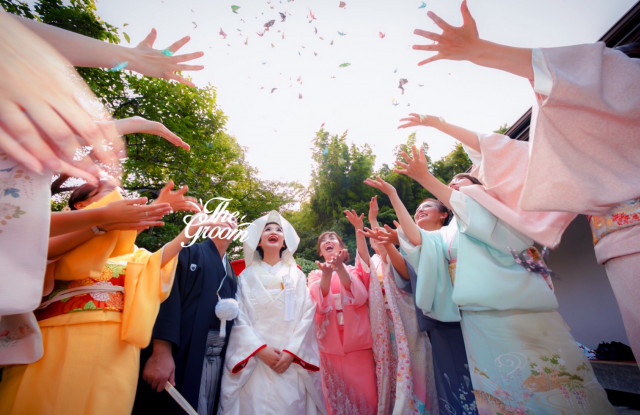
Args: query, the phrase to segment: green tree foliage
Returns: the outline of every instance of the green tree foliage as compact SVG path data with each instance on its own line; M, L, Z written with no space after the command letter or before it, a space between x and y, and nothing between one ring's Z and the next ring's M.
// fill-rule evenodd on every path
M340 135L332 135L322 128L315 136L312 151L312 157L315 165L312 174L311 195L297 212L290 212L287 216L300 236L301 240L296 257L313 261L318 259L316 243L318 235L326 230L334 230L342 237L353 256L355 252L355 231L344 215L345 209L353 209L360 214L368 212L369 201L376 192L363 183L365 179L372 176L375 157L367 144L361 147L346 142L347 132Z
M314 165L310 196L300 207L298 211L288 213L287 217L295 228L301 239L297 254L297 260L310 261L318 259L317 248L317 238L324 230L334 230L342 237L353 258L355 254L355 236L354 229L344 216L343 210L353 209L358 213L365 213L365 225L369 225L367 217L371 197L378 194L378 223L392 225L396 216L388 198L362 182L368 177L379 176L393 185L397 190L399 197L412 213L423 199L433 196L413 179L393 171L394 166L384 164L377 172L373 170L375 159L367 145L362 148L347 144L347 134L333 135L324 130L319 130L314 138L313 157ZM467 170L471 163L461 146L457 146L453 151L440 160L433 162L427 157L432 173L443 182L448 182L453 175ZM413 132L408 137L406 142L395 147L394 154L397 160L403 160L402 152L411 153L411 147L416 145L416 136ZM426 155L429 147L424 141L420 146Z
M124 163L122 188L153 199L168 180L173 180L177 186L189 185L189 194L204 202L214 197L231 198L229 208L245 216L244 222L250 222L267 211L289 206L301 196L301 184L259 180L256 169L246 163L244 148L225 131L226 117L217 105L215 88L210 85L204 88L193 88L159 79L150 78L127 72L112 72L94 68L79 68L79 72L96 95L115 118L138 116L163 123L192 146L190 152L176 147L161 138L145 134L132 134L124 137L128 153ZM68 6L59 0L42 0L36 3L33 12L25 2L0 0L4 9L29 18L34 18L49 24L112 43L119 43L118 28L97 18L94 0L72 0ZM177 234L184 225L183 220L184 214L177 213L164 218L165 226L151 229L140 234L136 243L151 250L157 249ZM213 210L217 203L213 203L208 206Z
M448 183L455 174L465 172L472 164L461 144L457 144L454 150L441 159L432 164L432 173L444 183Z

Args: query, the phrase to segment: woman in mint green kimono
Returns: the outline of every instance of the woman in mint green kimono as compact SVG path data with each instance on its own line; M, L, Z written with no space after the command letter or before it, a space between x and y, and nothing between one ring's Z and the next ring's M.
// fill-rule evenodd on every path
M433 268L427 273L418 271L416 303L425 313L454 315L453 304L460 309L461 324L478 412L482 414L616 414L605 393L597 382L588 361L578 349L563 320L557 312L557 299L542 275L528 271L516 262L510 251L526 251L534 242L503 222L471 198L443 184L429 172L424 154L413 147L413 158L403 152L404 162L398 162L397 172L412 177L455 212L458 227L457 242L450 245L446 253L457 260L454 284L441 264L443 249L437 249L438 241L415 232L409 223L411 217L395 210L402 227L401 246L405 251L420 246L420 267L424 263ZM375 186L388 195L395 208L401 202L392 187L379 178Z

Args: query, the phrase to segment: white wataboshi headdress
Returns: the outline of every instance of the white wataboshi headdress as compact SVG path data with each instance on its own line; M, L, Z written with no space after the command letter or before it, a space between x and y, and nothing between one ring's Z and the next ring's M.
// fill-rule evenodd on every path
M247 227L248 235L243 243L244 257L246 266L260 263L261 259L260 255L256 250L264 229L268 223L275 223L281 226L284 234L284 239L286 247L281 256L282 263L291 264L296 264L293 255L299 244L300 239L292 225L276 211L272 211L267 214L257 219Z

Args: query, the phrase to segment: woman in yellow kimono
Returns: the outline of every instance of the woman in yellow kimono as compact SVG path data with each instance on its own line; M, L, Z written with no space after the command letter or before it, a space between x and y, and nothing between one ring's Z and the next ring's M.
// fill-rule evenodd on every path
M140 350L148 344L160 303L170 294L177 257L183 242L188 243L188 227L159 251L151 253L134 245L136 234L136 222L125 225L111 225L112 230L105 231L95 227L84 231L95 235L64 253L47 267L47 275L54 278L53 290L36 313L42 333L44 345L44 357L35 363L4 368L0 386L0 414L129 414L132 409L137 382ZM86 209L99 208L123 198L116 189L103 197L105 191L87 194L89 204ZM172 192L167 192L172 201L182 200L184 206L183 190ZM169 205L162 204L166 212Z

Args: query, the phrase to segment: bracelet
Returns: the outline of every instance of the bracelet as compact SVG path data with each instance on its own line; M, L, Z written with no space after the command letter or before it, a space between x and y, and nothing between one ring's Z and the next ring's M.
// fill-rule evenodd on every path
M112 68L108 69L109 72L117 72L121 71L126 68L127 64L128 66L128 61L125 61L121 63L116 62L116 65Z
M102 235L106 233L106 230L103 229L95 225L91 227L91 229L95 235Z

